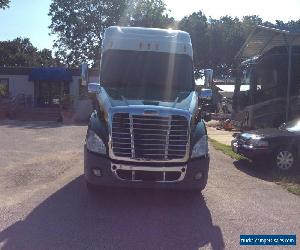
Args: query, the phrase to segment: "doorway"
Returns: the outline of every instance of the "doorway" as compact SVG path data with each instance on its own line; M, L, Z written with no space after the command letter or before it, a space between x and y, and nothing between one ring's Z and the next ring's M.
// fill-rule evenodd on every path
M67 82L51 81L39 81L35 82L35 90L36 102L37 106L42 107L58 107L60 104L61 97L66 94L69 94L69 83Z

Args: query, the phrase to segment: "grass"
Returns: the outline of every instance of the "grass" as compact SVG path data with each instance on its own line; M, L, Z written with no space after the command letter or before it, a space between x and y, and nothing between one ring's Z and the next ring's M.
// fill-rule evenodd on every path
M296 174L292 176L286 176L280 175L275 177L275 183L280 185L290 192L296 195L300 196L300 174Z
M246 158L232 151L231 147L232 146L226 145L217 141L213 139L209 138L210 143L212 144L214 148L221 151L225 154L229 156L234 159L238 160L242 160L246 159Z
M288 191L296 195L300 196L300 173L294 173L295 171L291 172L293 173L279 173L278 171L275 175L273 171L273 178L275 183L281 186ZM225 154L236 160L246 160L248 159L232 151L231 146L226 145L217 141L213 139L209 138L209 140L212 145L216 150L220 150L221 151Z

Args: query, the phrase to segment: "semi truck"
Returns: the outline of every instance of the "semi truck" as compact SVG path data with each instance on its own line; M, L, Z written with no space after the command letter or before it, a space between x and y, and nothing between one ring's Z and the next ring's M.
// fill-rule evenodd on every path
M209 157L207 131L198 106L198 96L195 90L195 86L193 66L193 51L190 37L188 33L178 30L112 26L105 30L101 51L101 61L99 83L88 83L88 90L96 96L96 107L90 116L84 149L84 174L88 190L101 186L159 188L203 190L207 184L209 165Z

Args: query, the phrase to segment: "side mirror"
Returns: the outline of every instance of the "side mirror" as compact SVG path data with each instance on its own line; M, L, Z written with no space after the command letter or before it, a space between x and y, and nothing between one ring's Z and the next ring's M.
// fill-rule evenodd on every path
M101 91L101 87L100 83L89 83L88 86L88 92L91 93L96 93L96 94L100 92Z
M86 63L82 63L81 68L81 84L84 86L86 86L88 81L88 64Z

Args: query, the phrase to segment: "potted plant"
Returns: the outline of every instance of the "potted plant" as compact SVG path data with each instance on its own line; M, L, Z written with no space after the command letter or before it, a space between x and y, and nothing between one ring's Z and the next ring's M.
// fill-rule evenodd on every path
M69 124L73 122L74 112L74 102L75 98L73 96L69 95L66 95L62 96L60 104L61 104L61 110L62 122L65 124Z

